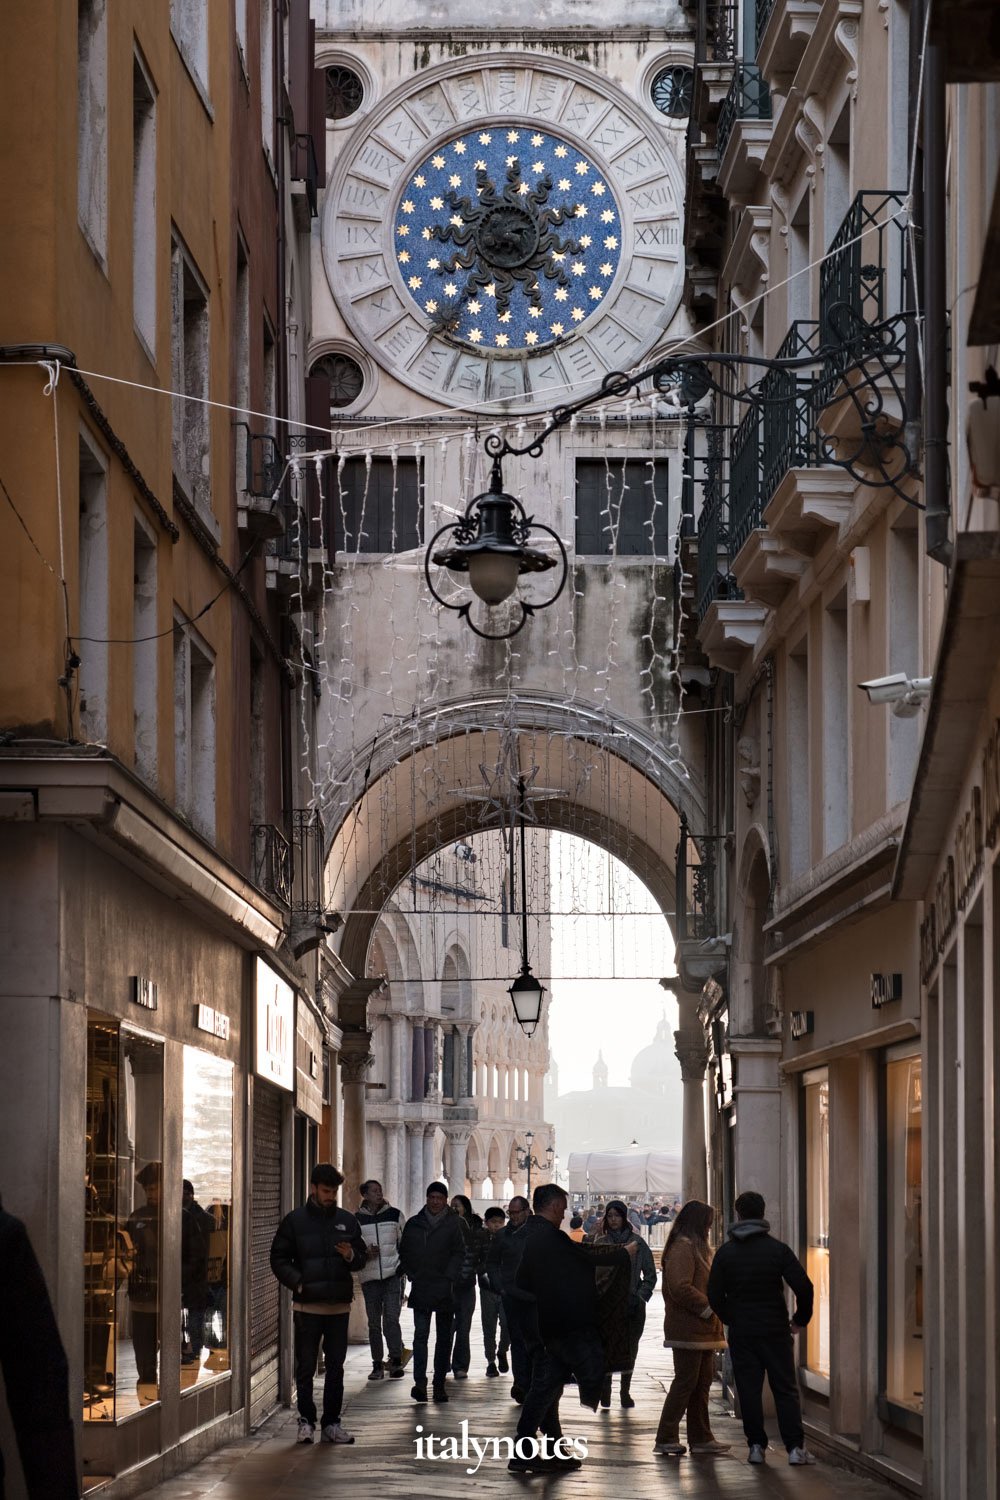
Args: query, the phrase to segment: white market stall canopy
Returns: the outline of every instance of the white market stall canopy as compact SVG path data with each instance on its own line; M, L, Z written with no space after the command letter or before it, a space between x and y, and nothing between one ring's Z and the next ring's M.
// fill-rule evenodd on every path
M664 1152L639 1150L570 1153L568 1163L568 1184L570 1193L588 1195L674 1198L679 1195L681 1184L681 1156Z

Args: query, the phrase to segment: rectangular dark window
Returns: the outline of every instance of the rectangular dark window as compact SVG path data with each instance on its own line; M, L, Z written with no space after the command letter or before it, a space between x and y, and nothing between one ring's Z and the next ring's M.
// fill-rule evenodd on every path
M336 464L332 466L331 500L332 526L328 530L337 552L400 553L421 546L422 516L422 474L419 461L413 458L400 458L394 464L390 457L373 457L369 471L362 457L348 460L338 478Z
M664 460L651 466L648 460L636 459L606 461L600 458L576 460L576 526L575 545L577 555L668 556L670 549L669 493L669 467Z

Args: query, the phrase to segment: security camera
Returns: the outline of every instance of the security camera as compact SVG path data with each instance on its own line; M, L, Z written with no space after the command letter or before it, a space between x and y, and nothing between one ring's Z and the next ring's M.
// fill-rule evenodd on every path
M892 704L894 714L900 717L913 717L919 710L919 705L930 694L932 678L909 678L906 673L900 672L858 684L868 695L871 704Z

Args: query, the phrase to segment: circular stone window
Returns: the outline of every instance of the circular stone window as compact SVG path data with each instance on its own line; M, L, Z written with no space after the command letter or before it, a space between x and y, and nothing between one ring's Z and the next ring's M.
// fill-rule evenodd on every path
M328 120L337 121L347 118L359 110L364 100L364 85L359 75L351 69L336 64L325 68L326 80L326 92L325 113Z
M651 87L651 97L656 108L662 113L672 118L688 118L692 105L694 73L690 67L682 65L675 65L661 69L654 77Z
M540 349L569 334L599 314L621 260L621 210L612 186L584 149L552 131L496 127L465 132L420 161L405 186L394 224L396 258L402 280L417 310L429 316L435 329L466 345L510 353Z
M311 366L310 375L314 377L325 377L329 383L331 409L344 409L354 404L361 395L365 384L364 371L357 361L342 353L331 353L320 358Z

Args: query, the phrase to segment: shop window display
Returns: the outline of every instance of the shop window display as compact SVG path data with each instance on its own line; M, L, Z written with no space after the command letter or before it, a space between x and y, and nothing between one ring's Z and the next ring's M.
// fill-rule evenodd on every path
M804 1362L808 1370L828 1380L830 1373L830 1277L829 1254L830 1217L830 1148L829 1083L825 1069L806 1075L803 1091L805 1142L805 1224L806 1270L814 1285L815 1297L814 1314L806 1333Z
M921 1176L922 1154L922 1073L920 1056L914 1055L890 1057L886 1067L885 1120L885 1313L885 1393L888 1401L918 1413L923 1411L923 1309Z
M229 1271L233 1141L233 1064L195 1048L184 1048L181 1213L181 1259L182 1339L180 1381L182 1392L230 1370L229 1329Z
M84 1353L84 1421L122 1420L159 1399L160 1277L163 1111L163 1048L158 1041L121 1027L113 1020L92 1016L88 1023L87 1122L85 1182Z

